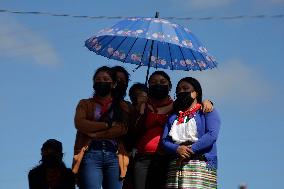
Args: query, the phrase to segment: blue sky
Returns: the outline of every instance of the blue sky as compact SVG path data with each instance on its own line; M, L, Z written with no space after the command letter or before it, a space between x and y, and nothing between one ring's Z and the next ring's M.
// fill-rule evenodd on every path
M28 187L27 176L29 169L36 165L40 157L40 146L47 138L55 138L63 142L65 154L64 158L67 165L71 166L74 140L76 131L73 124L73 118L76 105L79 99L91 97L92 91L91 77L97 67L104 65L122 65L121 63L98 56L88 50L83 46L86 39L102 28L112 25L119 20L98 20L43 16L23 15L0 13L0 147L1 151L0 162L1 171L0 176L0 188L6 188L15 189ZM217 19L205 21L204 20L174 21L191 29L217 59L220 65L217 69L200 72L168 71L175 85L180 78L187 76L193 76L201 81L205 96L213 101L215 106L219 110L222 120L222 124L218 144L219 166L218 172L219 180L219 188L224 189L236 188L242 182L247 183L249 188L279 188L283 186L284 153L283 149L284 141L283 95L284 89L283 61L284 57L284 18L265 18L259 19L225 20ZM188 0L132 1L128 0L118 1L59 1L51 0L43 2L32 0L23 1L17 0L1 0L0 9L65 13L80 15L107 16L154 16L155 11L160 11L160 16L193 17L251 15L265 14L272 15L284 13L284 0L263 1L259 0ZM142 68L133 73L134 65L126 64L124 65L131 73L131 83L139 81L144 82L146 69Z

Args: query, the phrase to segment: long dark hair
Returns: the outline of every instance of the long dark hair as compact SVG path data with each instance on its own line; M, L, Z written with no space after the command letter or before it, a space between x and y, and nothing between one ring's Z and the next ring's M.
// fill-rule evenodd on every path
M112 113L112 121L119 122L125 122L126 118L126 115L124 110L122 109L121 104L121 98L120 98L115 95L114 96L115 91L114 88L111 92L113 100L111 105L109 109L105 114L101 116L101 120L105 119L106 117L110 118ZM95 79L98 73L101 72L106 72L111 78L114 84L118 83L117 82L117 78L114 70L111 68L107 66L102 66L96 70L93 76L93 86L95 83ZM95 90L93 95L94 97L95 95Z
M113 91L114 94L112 95L115 96L116 98L120 98L122 100L125 98L127 89L128 88L129 80L130 75L124 67L120 66L115 66L113 67L112 68L112 69L116 77L117 82L117 86L116 87ZM125 87L123 83L123 87L121 86L119 86L119 81L117 77L117 72L122 72L126 79Z
M116 66L112 67L112 68L116 74L116 72L121 72L125 75L127 83L126 82L127 86L128 86L130 78L130 74L128 72L124 67L120 66Z
M197 103L202 103L202 89L201 85L197 79L190 77L184 77L186 78L182 78L178 83L176 87L176 93L178 88L178 87L181 83L182 82L186 82L192 85L194 89L194 90L197 94L196 100L197 98ZM174 112L177 113L184 108L184 104L179 103L177 100L174 103Z

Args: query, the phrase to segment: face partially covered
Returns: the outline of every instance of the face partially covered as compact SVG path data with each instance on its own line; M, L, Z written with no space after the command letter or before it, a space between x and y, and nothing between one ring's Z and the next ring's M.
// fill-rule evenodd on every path
M116 94L119 98L123 98L125 97L128 85L128 79L126 75L125 74L125 73L118 71L116 73L117 83L115 92L118 94Z
M107 72L103 71L97 73L95 78L94 79L94 85L93 87L95 91L96 95L101 96L99 97L104 97L110 95L111 95L111 91L115 84L114 83L111 77Z
M108 82L113 83L113 81L110 75L105 71L100 71L102 72L97 73L95 79L95 83L98 82Z
M144 103L146 103L148 98L148 95L145 91L137 89L134 93L135 93L135 95L134 102L131 103L136 104L138 105Z
M161 99L165 98L169 95L170 87L170 83L166 78L161 75L157 74L151 76L149 82L149 96L154 98L157 99Z
M193 99L196 99L197 98L197 94L193 86L191 86L193 85L185 81L182 81L182 83L181 81L177 87L176 92L177 97L178 95L178 94L182 93L190 95Z
M122 72L117 71L116 73L117 81L117 82L122 84L127 85L128 82L127 79L126 75Z
M188 82L185 81L181 81L178 85L176 89L176 96L177 98L174 104L176 110L177 109L179 111L183 111L189 108L195 103L197 102L196 97L197 99L197 94L192 84Z

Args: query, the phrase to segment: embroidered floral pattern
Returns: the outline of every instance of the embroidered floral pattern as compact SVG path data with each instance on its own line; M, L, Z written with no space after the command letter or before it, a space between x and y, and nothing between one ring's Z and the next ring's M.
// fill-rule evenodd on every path
M188 110L183 112L184 111L179 111L179 114L177 118L178 122L177 124L182 124L180 123L188 122L201 107L201 104L196 104L195 106Z

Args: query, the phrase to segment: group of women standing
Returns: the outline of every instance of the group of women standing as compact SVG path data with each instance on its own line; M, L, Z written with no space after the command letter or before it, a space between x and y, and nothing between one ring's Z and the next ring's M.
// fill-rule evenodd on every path
M168 94L172 88L170 77L164 71L156 71L150 77L147 85L136 83L129 90L130 103L124 100L129 80L129 75L123 67L118 66L112 67L103 66L97 69L93 77L93 85L94 93L92 98L80 100L76 108L75 121L75 126L77 130L74 153L73 169L77 176L80 189L119 189L123 188L142 189L181 188L217 188L217 153L216 144L220 123L220 119L217 112L210 101L206 100L202 103L202 88L196 79L189 77L181 79L176 87L176 98L175 102Z

